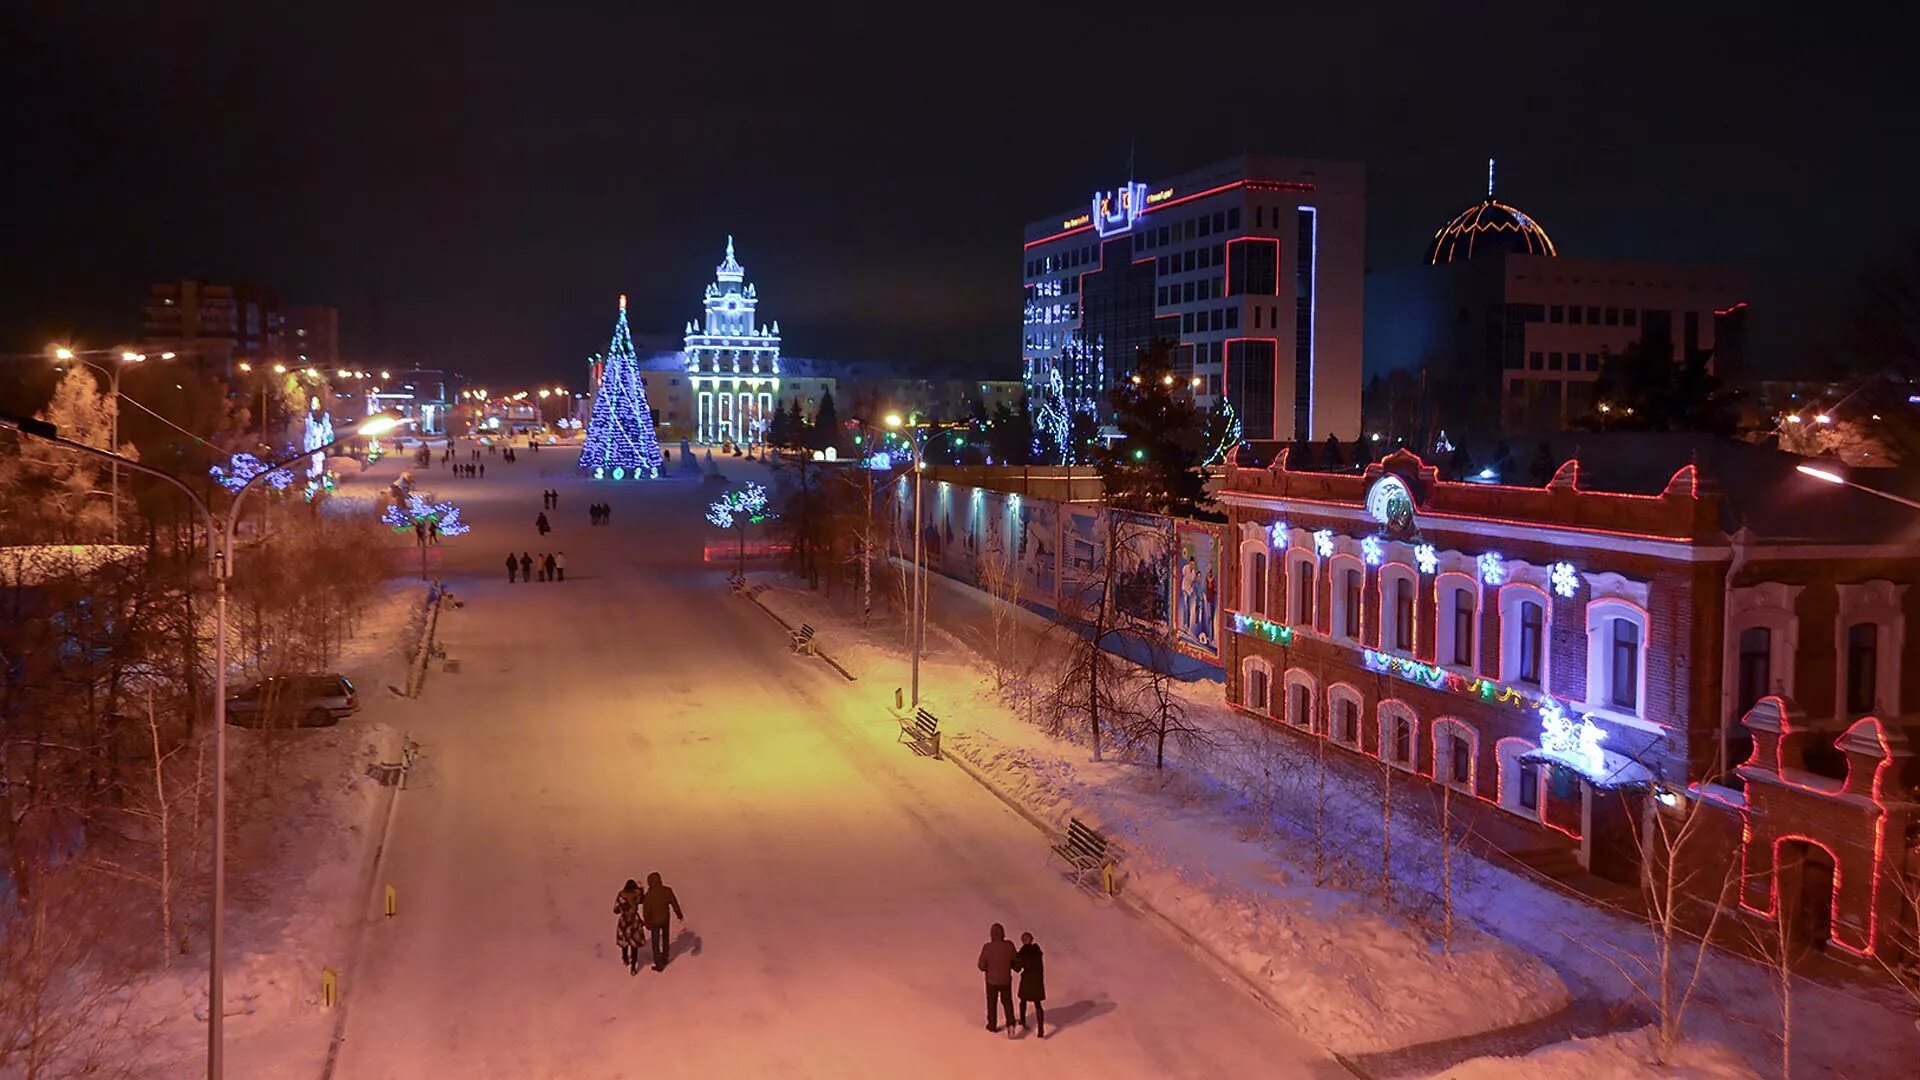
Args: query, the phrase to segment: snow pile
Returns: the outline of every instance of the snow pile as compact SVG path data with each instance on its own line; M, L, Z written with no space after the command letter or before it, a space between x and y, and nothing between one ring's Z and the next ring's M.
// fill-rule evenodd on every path
M1669 1063L1661 1066L1654 1055L1655 1029L1647 1027L1631 1031L1556 1044L1517 1058L1486 1057L1465 1062L1441 1074L1435 1080L1636 1080L1653 1075L1681 1080L1752 1080L1757 1076L1734 1051L1717 1044L1682 1040Z

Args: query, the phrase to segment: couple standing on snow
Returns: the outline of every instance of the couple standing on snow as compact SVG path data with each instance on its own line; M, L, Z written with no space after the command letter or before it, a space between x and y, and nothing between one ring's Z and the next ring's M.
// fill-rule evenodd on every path
M664 885L660 872L651 872L644 891L634 879L629 879L617 895L614 911L617 916L617 938L623 960L633 975L639 970L642 949L650 944L653 970L662 972L669 959L668 929L671 915L685 921L673 889Z
M987 1031L998 1032L997 1006L1004 1008L1008 1032L1012 1034L1015 1022L1013 1003L1013 974L1017 972L1021 975L1019 988L1020 1012L1018 1023L1023 1030L1026 1026L1026 1012L1029 1002L1033 1005L1037 1023L1037 1036L1044 1039L1044 964L1042 952L1031 933L1021 934L1021 945L1017 950L1007 938L1003 924L993 923L990 929L990 940L982 947L977 966L985 976L987 1007Z

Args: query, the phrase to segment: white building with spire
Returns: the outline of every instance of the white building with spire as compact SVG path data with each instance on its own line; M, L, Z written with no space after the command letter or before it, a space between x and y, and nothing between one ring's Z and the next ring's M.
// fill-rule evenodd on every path
M705 288L703 322L686 324L683 351L695 412L695 442L712 444L728 442L754 444L761 442L781 393L780 331L777 321L768 326L757 323L757 293L735 256L732 236L728 237L725 259L716 269L716 280Z

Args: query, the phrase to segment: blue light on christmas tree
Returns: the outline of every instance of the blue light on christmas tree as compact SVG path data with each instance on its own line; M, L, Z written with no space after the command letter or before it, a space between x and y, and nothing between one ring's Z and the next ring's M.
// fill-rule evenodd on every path
M595 479L658 478L662 457L626 317L626 296L620 296L619 312L579 461L580 469Z

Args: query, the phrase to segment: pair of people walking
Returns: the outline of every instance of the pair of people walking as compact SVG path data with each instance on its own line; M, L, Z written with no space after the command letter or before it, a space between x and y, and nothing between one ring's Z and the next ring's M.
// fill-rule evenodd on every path
M611 510L610 505L596 503L589 506L591 525L602 525L608 522Z
M678 917L684 925L685 918L673 889L664 885L659 871L648 874L646 889L642 889L634 879L629 879L617 895L614 910L617 917L617 941L621 949L622 961L633 975L638 973L643 946L649 951L653 970L662 972L670 959L669 930L671 917Z
M1044 1039L1044 958L1031 933L1023 933L1018 950L1008 939L1003 924L995 923L990 927L989 941L982 947L977 966L984 975L987 1004L987 1031L999 1031L998 1012L1003 1009L1010 1036L1015 1025L1013 975L1020 975L1018 993L1020 1008L1018 1023L1021 1030L1027 1027L1027 1006L1032 1003L1037 1025L1037 1036Z
M557 509L558 497L558 491L553 489L543 489L543 509Z

